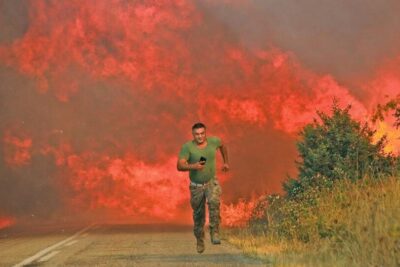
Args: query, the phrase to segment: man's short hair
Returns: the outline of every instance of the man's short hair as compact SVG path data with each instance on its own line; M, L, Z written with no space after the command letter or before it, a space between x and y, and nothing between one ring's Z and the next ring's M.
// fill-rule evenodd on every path
M199 122L197 123L195 123L192 127L192 131L196 129L202 128L206 129L206 127L203 123Z

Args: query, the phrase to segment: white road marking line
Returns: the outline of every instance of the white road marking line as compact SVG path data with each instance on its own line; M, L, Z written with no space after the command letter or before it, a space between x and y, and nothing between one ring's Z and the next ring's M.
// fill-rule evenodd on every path
M66 246L70 246L78 242L78 240L73 240L71 241L64 245Z
M36 253L36 254L28 258L13 266L14 267L21 267L23 266L31 263L42 257L48 253L71 241L94 226L94 224L88 226L74 234L74 235L59 242Z
M60 252L62 251L58 250L55 250L57 251L53 251L39 259L38 262L44 262L48 260Z

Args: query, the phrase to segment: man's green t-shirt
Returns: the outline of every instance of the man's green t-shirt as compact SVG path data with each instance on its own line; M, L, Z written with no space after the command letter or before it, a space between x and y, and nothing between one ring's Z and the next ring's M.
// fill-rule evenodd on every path
M179 154L179 159L186 159L189 164L192 164L198 162L202 156L207 159L203 170L189 170L189 176L191 181L197 183L202 183L207 182L215 177L216 167L216 151L221 145L221 139L217 137L207 137L207 146L203 148L198 148L194 140L189 141L182 145L181 150Z

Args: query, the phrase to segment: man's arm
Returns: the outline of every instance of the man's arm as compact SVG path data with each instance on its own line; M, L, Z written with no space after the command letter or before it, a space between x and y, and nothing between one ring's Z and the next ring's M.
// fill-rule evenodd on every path
M224 143L223 144L221 139L221 144L219 148L223 159L224 165L222 169L224 171L228 171L229 169L229 163L227 147Z
M193 164L189 164L186 159L178 159L177 166L177 170L180 171L198 170L202 170L204 167L204 165L203 165L198 162Z

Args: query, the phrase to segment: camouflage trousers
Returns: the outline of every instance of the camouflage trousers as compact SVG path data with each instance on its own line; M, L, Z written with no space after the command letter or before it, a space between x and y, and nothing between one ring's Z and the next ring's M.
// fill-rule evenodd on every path
M210 231L219 232L220 216L220 196L222 191L217 178L213 179L207 184L203 186L199 187L191 185L189 187L191 196L190 200L191 206L193 210L193 215L194 227L193 231L196 238L204 238L204 228L206 217L205 207L206 201L208 205L209 217L209 223Z

